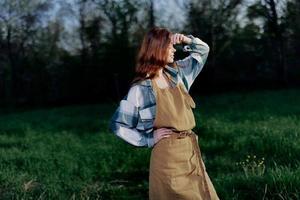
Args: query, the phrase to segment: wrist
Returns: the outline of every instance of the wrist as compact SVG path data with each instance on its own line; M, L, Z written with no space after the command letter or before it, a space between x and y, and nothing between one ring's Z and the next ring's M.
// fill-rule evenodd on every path
M191 44L192 43L192 39L189 37L185 36L184 41L183 42L187 44Z

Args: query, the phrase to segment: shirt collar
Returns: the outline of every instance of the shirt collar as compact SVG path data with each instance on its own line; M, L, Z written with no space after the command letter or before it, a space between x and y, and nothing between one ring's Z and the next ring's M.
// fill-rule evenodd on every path
M167 77L171 80L174 85L177 85L178 79L178 69L175 65L175 67L172 67L168 65L166 65L163 70L163 73L166 74Z

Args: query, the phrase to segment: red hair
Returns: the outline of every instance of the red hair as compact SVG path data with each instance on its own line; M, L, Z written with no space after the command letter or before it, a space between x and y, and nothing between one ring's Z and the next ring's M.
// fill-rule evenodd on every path
M139 82L148 78L152 78L156 76L159 69L163 68L167 64L167 59L168 47L171 42L171 36L172 34L168 29L155 27L150 30L144 37L138 54L137 61L135 69L135 77L132 82L132 84Z

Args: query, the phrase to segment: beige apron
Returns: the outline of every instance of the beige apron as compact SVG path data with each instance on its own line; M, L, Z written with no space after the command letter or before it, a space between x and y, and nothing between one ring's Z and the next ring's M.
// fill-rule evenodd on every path
M162 89L157 86L156 81L152 80L152 84L156 94L156 117L154 123L154 129L165 127L166 128L171 128L175 131L170 137L162 139L155 144L151 152L149 176L149 200L174 200L178 199L185 200L217 200L219 199L212 183L206 171L206 169L202 159L200 149L198 143L198 137L191 129L195 127L195 120L192 109L195 108L195 104L192 98L184 89L182 83L177 84L176 87Z

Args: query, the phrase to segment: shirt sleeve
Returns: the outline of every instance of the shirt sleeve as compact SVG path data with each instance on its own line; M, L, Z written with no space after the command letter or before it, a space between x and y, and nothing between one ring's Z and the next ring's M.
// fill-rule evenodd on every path
M143 101L143 95L139 86L138 85L131 87L127 95L121 100L119 105L112 117L110 121L109 127L112 132L119 137L132 145L136 146L140 146L153 147L154 145L153 131L149 132L142 131L137 129L137 125L139 117L139 110L142 105Z
M200 39L191 35L186 36L192 39L192 40L191 44L187 45L184 46L183 51L191 53L190 54L190 55L183 59L175 62L176 63L178 67L179 73L183 81L187 88L187 90L190 90L192 84L203 68L204 65L207 59L209 51L209 46L204 42Z

